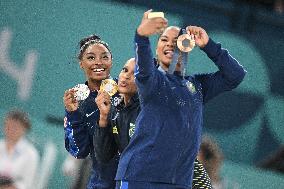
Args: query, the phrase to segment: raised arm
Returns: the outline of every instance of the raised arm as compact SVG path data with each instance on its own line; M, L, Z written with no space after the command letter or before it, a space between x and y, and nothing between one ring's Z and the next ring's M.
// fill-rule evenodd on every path
M215 64L218 67L219 71L209 74L204 74L196 75L196 78L201 82L204 101L205 103L212 98L225 91L231 90L235 88L240 84L244 77L246 73L243 67L239 64L237 60L230 55L227 50L223 49L220 44L215 43L211 38L209 38L205 30L202 28L194 26L189 26L191 27L187 27L187 31L195 36L195 42L207 55Z
M140 93L146 93L146 91L151 91L151 86L149 86L152 81L148 82L153 75L153 73L156 69L153 58L153 56L149 39L149 36L153 35L157 33L161 32L161 30L167 26L167 20L164 18L159 17L153 18L148 18L148 14L152 11L150 10L146 12L145 12L142 19L141 23L138 27L136 31L134 40L135 44L135 57L136 63L135 72L135 76L139 90ZM146 94L143 95L146 96Z
M142 19L141 23L138 27L135 36L134 43L135 41L136 69L136 73L137 77L149 77L152 73L155 68L153 61L153 57L150 45L149 39L148 37L154 34L158 33L164 28L167 26L167 20L164 18L159 17L155 18L148 18L148 14L152 11L150 10L146 12L145 12Z
M98 122L96 125L95 132L93 138L93 145L97 160L98 160L105 163L109 162L118 152L118 148L115 141L112 131L111 120L110 121L111 106L111 102L110 97L108 93L104 91L99 91L98 95L95 100L98 107L100 111L100 117Z

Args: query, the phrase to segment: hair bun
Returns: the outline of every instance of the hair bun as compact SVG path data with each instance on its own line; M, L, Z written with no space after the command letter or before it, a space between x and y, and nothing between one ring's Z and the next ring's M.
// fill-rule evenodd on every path
M92 38L90 39L93 40L97 40L95 39L100 40L101 40L100 36L99 36L95 34L92 35L88 37Z
M101 40L100 36L99 36L95 34L94 34L92 35L91 35L82 39L80 42L80 48L89 41L92 40Z

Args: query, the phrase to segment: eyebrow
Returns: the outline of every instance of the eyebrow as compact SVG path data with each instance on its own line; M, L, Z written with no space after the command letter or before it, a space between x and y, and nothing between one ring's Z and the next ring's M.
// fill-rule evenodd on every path
M165 38L169 38L169 37L165 35L161 35L160 38L164 37ZM178 39L178 36L174 38L174 39Z
M110 55L110 53L108 52L102 52L104 53L100 53L103 54Z
M103 52L99 55L110 55L110 53L108 52ZM85 54L87 55L96 55L96 54L92 52L88 52L88 53Z

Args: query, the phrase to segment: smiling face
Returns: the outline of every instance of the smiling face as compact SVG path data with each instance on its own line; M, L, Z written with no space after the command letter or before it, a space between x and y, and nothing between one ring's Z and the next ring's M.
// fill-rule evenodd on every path
M83 53L80 62L80 67L83 69L88 80L88 82L97 82L102 80L108 78L110 74L110 70L112 66L112 59L111 54L107 48L102 44L98 43L94 43L96 44L90 44Z
M135 60L136 59L132 58L128 60L122 69L119 75L118 86L119 93L125 95L132 96L137 92L137 88L135 83L134 74L135 64Z
M171 27L166 28L162 35L160 37L158 41L156 50L157 58L162 67L166 70L168 69L173 57L175 47L176 47L178 35L180 30L180 28L173 26L169 26Z

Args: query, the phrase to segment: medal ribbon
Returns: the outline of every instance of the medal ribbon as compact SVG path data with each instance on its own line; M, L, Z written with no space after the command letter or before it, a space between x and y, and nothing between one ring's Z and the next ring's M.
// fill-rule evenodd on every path
M188 52L184 52L180 51L180 50L176 45L174 52L172 61L169 67L168 72L169 74L173 74L175 70L176 66L178 62L179 55L181 54L181 66L182 76L186 75L185 74L188 60ZM178 36L183 35L181 34L185 34L187 33L185 29L181 29Z

